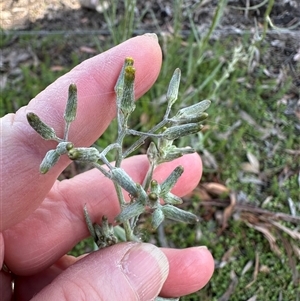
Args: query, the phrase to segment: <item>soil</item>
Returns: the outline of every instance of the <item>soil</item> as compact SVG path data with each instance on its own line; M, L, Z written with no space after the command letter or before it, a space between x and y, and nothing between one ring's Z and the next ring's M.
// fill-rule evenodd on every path
M2 13L0 17L1 25L2 29L20 29L29 30L35 28L46 30L103 30L107 29L103 14L95 9L87 9L87 5L93 7L93 3L98 3L98 7L103 11L111 5L109 1L91 0L7 0L0 3ZM261 27L266 9L266 5L260 6L262 0L249 0L249 9L245 11L245 0L233 0L228 2L224 15L222 18L221 25L225 34L231 31L238 33L238 30L252 29L255 23L254 18ZM171 22L174 15L174 8L173 1L151 0L136 3L135 14L136 20L140 20L138 25L139 31L150 31L156 28L157 23L163 31L173 31L170 27ZM274 26L285 29L292 28L291 35L295 35L299 34L300 26L300 1L296 0L283 0L275 2L270 16ZM210 24L218 1L214 0L183 0L180 9L182 10L184 18L183 22L184 26L184 31L190 29L189 14L191 14L193 20L198 27L205 27ZM123 1L117 1L117 15L121 16L124 10ZM80 4L85 2L85 6ZM257 9L250 9L254 7Z
M114 2L95 0L4 0L0 5L1 12L0 19L2 30L14 30L14 34L27 32L39 34L61 32L80 35L100 34L104 38L109 36L110 32L103 13ZM276 68L283 63L296 71L294 75L296 91L299 91L300 83L300 75L295 64L299 64L300 58L300 0L283 0L276 1L270 15L274 28L268 31L267 39L270 44L270 57L276 56ZM223 36L234 35L241 35L255 30L255 26L262 31L266 5L261 6L262 0L249 0L249 8L245 11L245 6L248 1L242 0L231 0L226 7L222 19L212 38L219 39ZM158 27L161 35L173 34L174 30L173 26L174 8L173 1L150 0L137 3L134 10L135 20L135 35L150 32L157 32ZM190 18L192 19L199 33L205 33L212 22L214 13L219 1L213 0L183 0L180 8L183 14L181 33L186 36L191 31ZM124 1L117 1L115 26L117 26L124 13ZM98 12L95 8L98 4ZM85 6L94 7L94 9L89 8Z

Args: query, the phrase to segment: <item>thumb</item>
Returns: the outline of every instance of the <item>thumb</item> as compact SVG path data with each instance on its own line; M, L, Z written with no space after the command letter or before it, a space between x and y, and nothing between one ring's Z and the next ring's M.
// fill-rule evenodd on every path
M132 300L146 301L154 299L159 293L169 273L169 266L167 258L162 251L153 245L144 243L130 243L123 243L92 253L78 261L63 272L49 285L31 300L76 300L80 301L87 300L91 301L96 300L113 300L134 301Z

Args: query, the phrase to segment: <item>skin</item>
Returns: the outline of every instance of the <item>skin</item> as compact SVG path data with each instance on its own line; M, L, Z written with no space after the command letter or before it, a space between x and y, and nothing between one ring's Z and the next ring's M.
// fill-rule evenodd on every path
M204 247L195 247L181 250L171 249L160 249L151 244L130 242L122 243L76 258L65 254L78 242L89 235L83 216L83 207L86 203L92 220L99 223L103 214L112 222L120 210L112 183L96 170L88 171L71 179L58 182L57 178L70 162L65 156L61 157L57 165L45 175L39 174L39 164L48 150L56 146L55 142L43 140L27 123L26 114L32 112L38 114L43 121L54 128L58 136L62 137L64 125L62 118L65 106L69 84L76 83L78 90L78 111L76 120L72 124L68 139L78 146L89 146L103 133L115 115L116 111L113 88L125 57L131 56L135 59L136 75L135 87L136 99L144 94L154 83L159 73L162 60L161 50L154 35L144 35L129 40L109 50L82 63L56 81L14 114L8 114L1 119L1 152L0 263L4 262L11 272L0 271L1 300L10 300L12 293L10 281L14 280L14 300L122 300L151 300L158 295L172 297L186 295L201 289L209 280L213 272L214 263L210 252ZM154 178L159 182L163 181L177 165L182 165L186 170L171 192L182 196L192 191L200 180L202 171L201 160L197 154L192 154L160 166L156 169ZM142 182L149 165L145 156L136 156L125 160L122 166L136 182Z

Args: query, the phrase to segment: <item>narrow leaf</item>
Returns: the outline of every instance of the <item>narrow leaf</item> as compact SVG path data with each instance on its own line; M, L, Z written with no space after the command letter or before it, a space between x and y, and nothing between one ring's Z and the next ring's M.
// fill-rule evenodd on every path
M75 120L76 116L77 106L77 88L75 84L71 84L69 87L68 98L66 107L64 115L64 118L67 124Z
M170 191L174 186L178 180L179 178L182 174L184 170L183 166L179 165L181 166L177 166L168 177L161 185L161 194L162 196Z
M134 202L123 209L121 213L116 217L116 221L119 222L123 222L132 218L138 216L144 212L145 211L145 207L142 203L138 202Z
M40 173L44 174L48 172L57 162L60 156L56 151L57 150L49 150L46 154L43 160L40 165Z
M179 68L177 68L174 72L170 82L169 85L167 93L168 108L171 108L173 104L174 104L178 97L179 86L180 84L181 72Z
M159 208L158 208L153 212L152 217L152 223L151 221L153 229L157 229L159 226L163 221L165 217L161 209Z
M47 125L43 122L40 119L35 113L31 112L26 115L28 122L33 129L41 136L46 140L58 140L58 139L53 128Z
M171 219L175 221L178 221L188 223L197 223L199 220L199 218L195 215L189 212L183 210L171 205L163 205L161 209L163 212L166 218Z

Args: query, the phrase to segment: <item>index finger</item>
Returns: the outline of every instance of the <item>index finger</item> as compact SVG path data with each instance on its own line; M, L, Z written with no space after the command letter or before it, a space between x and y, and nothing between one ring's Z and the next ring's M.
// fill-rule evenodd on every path
M71 141L76 145L83 146L91 145L103 132L115 116L116 110L114 90L113 89L125 58L129 56L134 57L136 70L135 93L137 98L147 91L157 78L160 69L162 57L161 51L156 38L150 35L146 35L133 38L115 47L108 51L83 62L68 73L60 78L34 98L27 106L23 107L15 114L6 115L1 121L2 140L1 147L1 163L2 169L1 184L3 204L0 208L1 223L0 230L6 229L26 217L37 208L49 191L57 177L69 163L68 159L62 157L57 165L46 175L40 175L39 166L47 150L56 147L55 142L42 140L40 136L30 127L26 119L26 113L31 112L36 113L46 123L55 129L58 136L62 137L64 128L63 115L67 99L68 87L71 83L77 84L78 94L78 111L76 120L72 124L69 136Z

